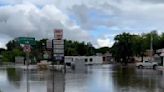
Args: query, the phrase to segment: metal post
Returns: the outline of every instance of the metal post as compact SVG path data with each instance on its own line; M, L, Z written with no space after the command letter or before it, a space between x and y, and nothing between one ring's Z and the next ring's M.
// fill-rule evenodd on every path
M150 44L151 56L151 61L153 61L153 42L152 31L151 34L150 41L151 39Z
M54 82L55 84L54 79L55 75L54 74L54 70L52 71L53 73L53 92L55 92L54 85L55 87Z
M30 88L29 87L29 67L28 69L29 63L29 54L30 53L26 52L26 69L27 77L26 75L27 79L27 92L29 92Z

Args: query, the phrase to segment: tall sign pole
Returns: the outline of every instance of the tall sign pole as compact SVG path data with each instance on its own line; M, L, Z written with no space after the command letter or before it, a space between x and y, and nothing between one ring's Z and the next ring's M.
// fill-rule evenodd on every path
M26 61L25 62L27 70L27 92L29 92L30 88L29 84L28 80L29 82L29 68L28 70L29 64L29 55L31 51L31 45L35 45L36 43L35 42L35 38L33 37L19 37L16 39L18 43L24 45L23 48L23 50L26 54Z
M25 61L26 65L27 77L26 75L27 79L27 92L29 92L30 89L29 84L29 68L28 70L29 62L29 54L31 51L31 46L29 45L24 45L23 49L26 54L26 63Z
M153 38L152 34L154 33L151 32L150 40L150 44L151 56L151 61L153 61Z
M64 63L64 45L63 34L63 30L61 29L55 29L54 32L54 37L55 39L53 41L53 54L54 60L57 64L61 64Z

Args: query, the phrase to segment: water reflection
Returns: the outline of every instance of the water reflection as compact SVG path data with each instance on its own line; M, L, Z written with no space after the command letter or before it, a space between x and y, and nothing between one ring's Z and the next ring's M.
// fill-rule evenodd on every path
M126 68L122 68L117 66L109 65L98 65L94 66L88 66L87 71L85 72L67 72L66 74L59 72L46 70L46 71L33 70L29 70L29 85L30 89L29 92L164 92L164 72L156 70L146 69ZM26 78L27 80L26 74L26 70L15 68L0 68L0 91L5 92L26 92L27 85L26 84Z
M47 92L64 92L65 90L65 74L61 72L53 71L49 71L48 75L47 84Z
M5 69L7 70L7 77L9 82L14 85L14 86L19 88L21 84L20 82L22 79L22 77L23 73L21 69L9 68Z
M158 72L160 71L146 69L140 70L139 70L135 68L117 68L117 72L113 74L114 85L117 87L117 92L162 92L158 90L162 90L157 86L159 86L158 83L161 76L162 75Z

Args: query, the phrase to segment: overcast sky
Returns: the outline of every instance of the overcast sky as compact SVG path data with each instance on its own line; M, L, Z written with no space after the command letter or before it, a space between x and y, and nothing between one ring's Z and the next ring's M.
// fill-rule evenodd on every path
M44 38L48 38L53 39L53 29L60 29L60 28L64 30L64 38L68 39L88 42L89 41L96 47L108 46L112 46L114 36L120 33L125 32L129 32L133 33L138 34L145 32L149 32L153 30L158 30L159 34L164 31L164 0L0 0L0 47L4 47L7 42L12 39L16 37L23 36L30 36L35 37L38 39Z

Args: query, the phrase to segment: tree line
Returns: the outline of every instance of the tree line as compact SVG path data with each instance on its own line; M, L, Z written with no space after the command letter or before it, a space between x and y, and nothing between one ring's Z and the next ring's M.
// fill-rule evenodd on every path
M115 42L114 43L112 47L111 48L111 52L113 56L116 59L114 60L118 62L122 62L126 64L127 64L130 59L134 56L142 57L145 56L145 52L146 50L150 50L151 46L151 42L152 44L154 54L156 50L159 49L164 48L164 33L158 34L157 31L153 31L149 33L144 33L139 35L127 33L125 32L115 36L114 39Z
M65 56L87 56L96 55L96 53L102 53L104 54L107 50L108 52L110 48L108 47L104 47L98 48L96 49L89 41L88 43L75 41L70 40L66 40L65 38L64 43L64 50ZM2 61L7 62L15 62L15 57L17 56L21 56L25 57L25 52L24 54L22 46L17 42L18 41L13 40L9 41L6 45L6 49L7 47L6 51L5 49L0 49L0 54L3 56ZM40 39L42 40L37 40L35 41L35 45L30 46L32 47L31 49L30 58L34 58L35 57L37 61L42 60L43 58L43 52L48 49L46 49L46 41L49 39Z
M164 33L158 34L157 31L153 31L149 33L137 34L126 33L126 32L119 34L114 37L114 43L112 47L107 47L95 48L90 42L84 43L86 42L81 42L69 40L64 39L64 48L65 56L85 56L96 55L96 53L100 53L104 54L104 53L108 52L112 53L112 55L116 62L120 62L125 63L125 64L131 60L133 56L144 57L145 55L145 51L149 49L150 49L150 45L152 41L152 45L154 52L158 49L164 48ZM12 40L13 41L9 41L6 45L7 49L6 50L2 49L0 49L0 54L4 56L3 61L7 61L11 62L12 60L14 63L14 57L17 56L25 56L25 54L23 51L22 47L16 41ZM42 39L40 40L36 40L36 43L32 48L30 56L31 58L36 57L37 60L43 59L43 51L46 50L46 40L48 39Z

